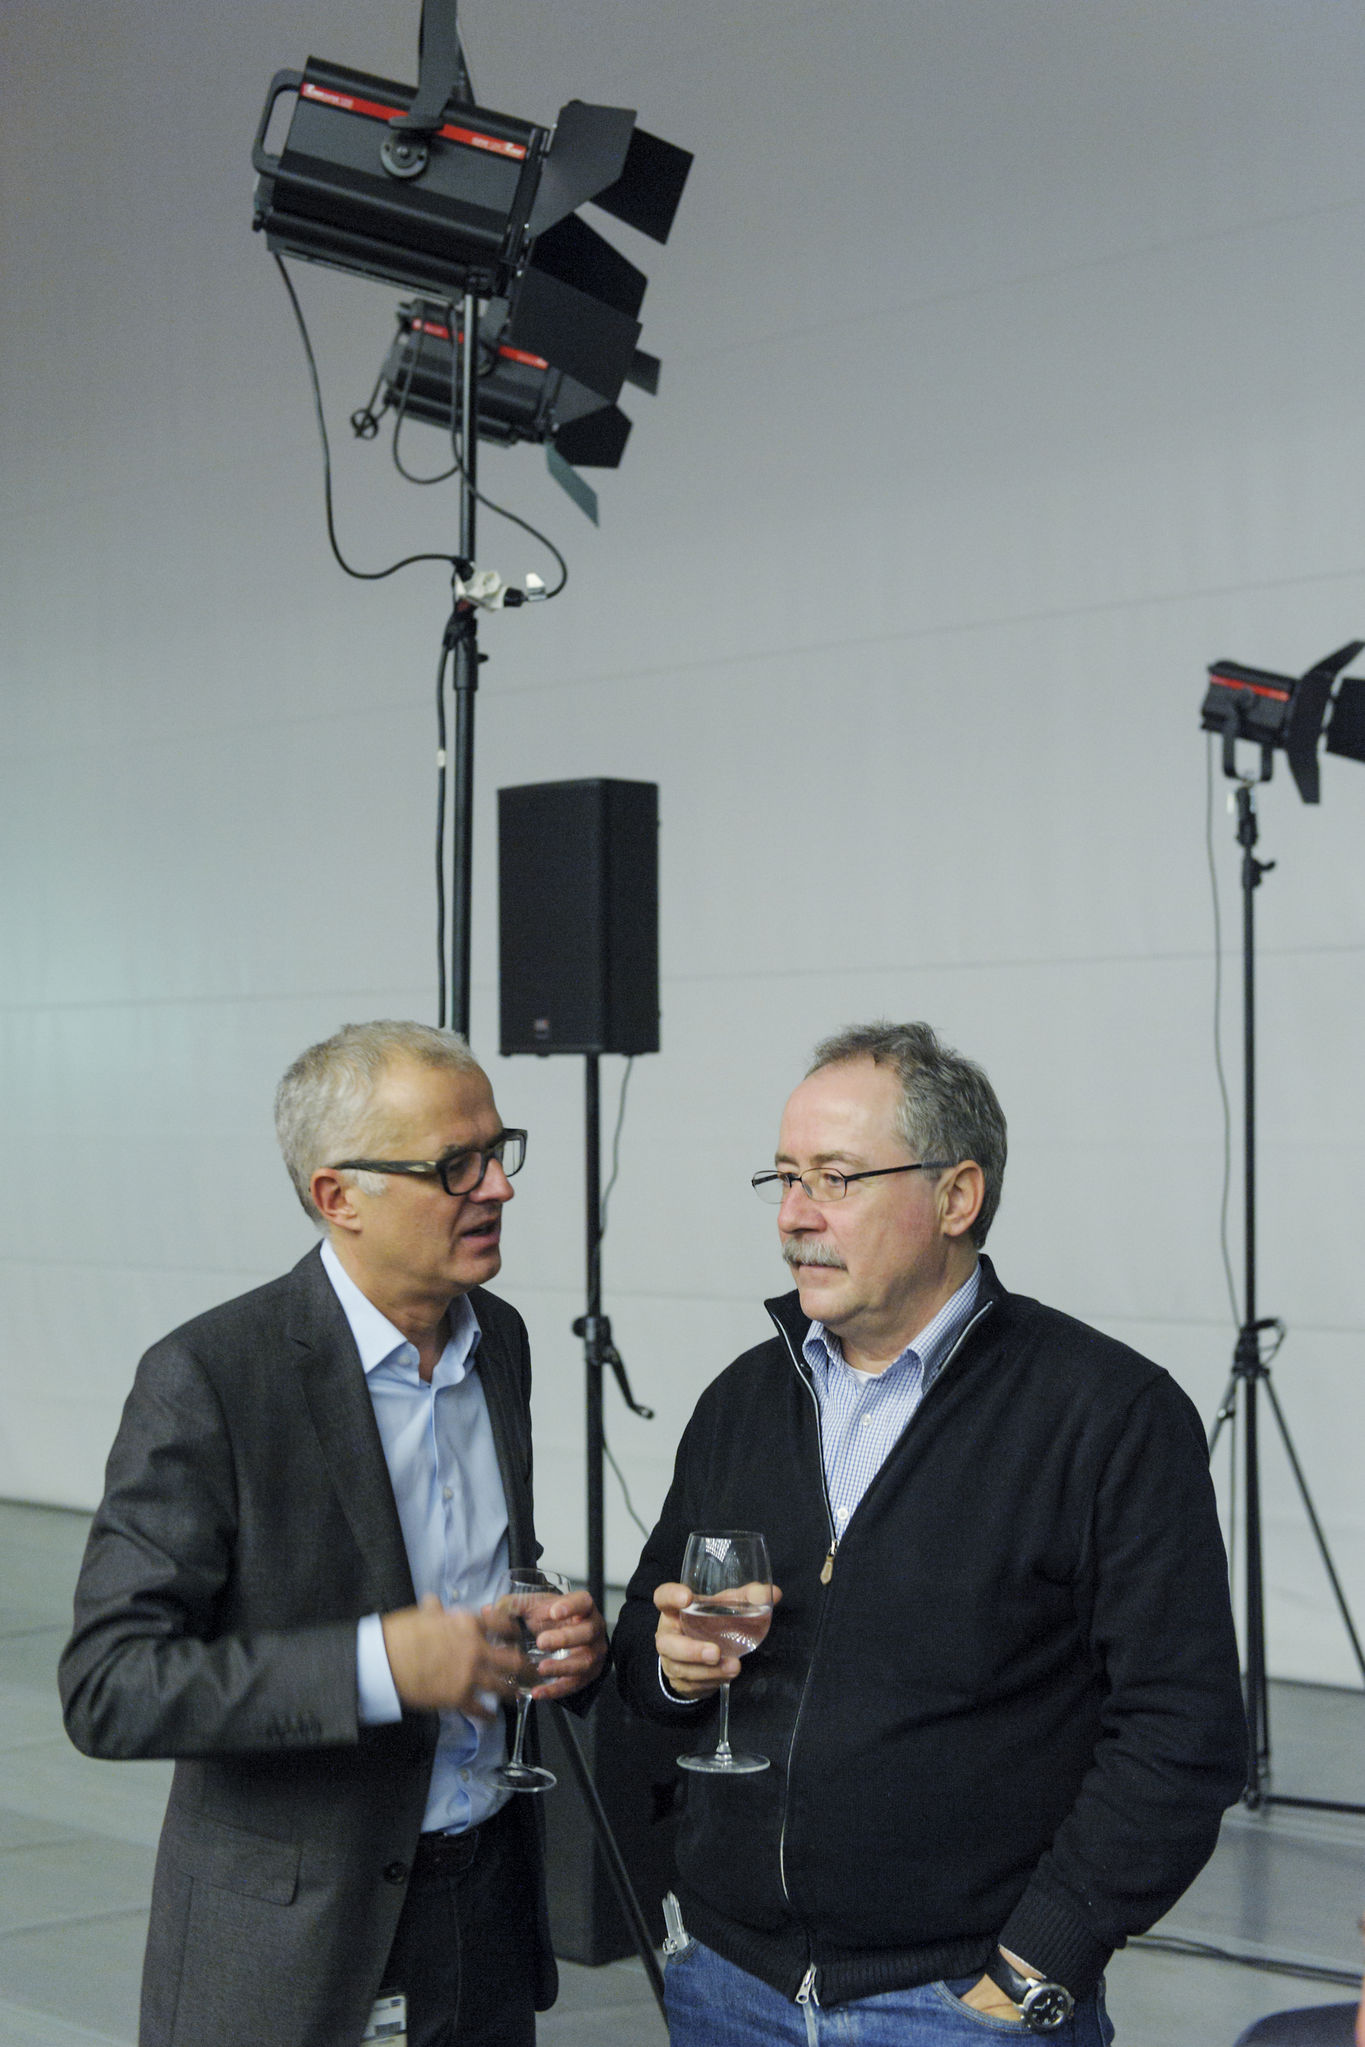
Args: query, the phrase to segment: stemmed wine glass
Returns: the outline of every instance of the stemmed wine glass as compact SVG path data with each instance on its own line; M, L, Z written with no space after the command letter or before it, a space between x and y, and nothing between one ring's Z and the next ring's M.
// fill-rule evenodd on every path
M770 1566L765 1539L759 1532L701 1531L689 1535L682 1567L682 1579L691 1595L678 1620L684 1635L717 1643L724 1652L743 1656L755 1649L768 1633L773 1607ZM711 1752L677 1757L679 1766L692 1771L720 1774L748 1774L768 1769L769 1759L758 1754L734 1754L728 1741L729 1681L720 1686L720 1708L717 1747Z
M568 1579L556 1573L529 1567L519 1567L502 1574L495 1609L515 1621L524 1657L537 1666L568 1654L566 1650L546 1651L537 1647L537 1634L549 1624L549 1609L571 1590ZM554 1787L558 1780L550 1770L523 1761L525 1729L533 1687L517 1685L517 1713L512 1754L506 1763L492 1771L493 1781L511 1791L537 1793Z

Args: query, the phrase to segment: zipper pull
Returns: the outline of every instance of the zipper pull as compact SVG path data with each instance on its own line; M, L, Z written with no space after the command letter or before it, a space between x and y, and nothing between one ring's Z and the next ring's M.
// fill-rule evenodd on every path
M796 2003L804 2007L814 2006L819 2007L820 2002L816 1986L816 1965L812 1963L808 1966L795 1998Z
M819 1575L821 1584L827 1586L831 1580L835 1556L838 1544L836 1539L831 1545L823 1564Z

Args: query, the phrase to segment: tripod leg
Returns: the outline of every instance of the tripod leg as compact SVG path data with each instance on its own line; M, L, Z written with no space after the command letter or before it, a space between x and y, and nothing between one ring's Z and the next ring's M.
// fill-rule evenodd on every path
M665 2013L663 1975L644 1916L569 1715L557 1706L558 1728L575 1778L588 1810L598 1842L603 1851L611 1881L661 2013Z
M1319 1520L1282 1411L1272 1384L1267 1375L1265 1383L1282 1439L1316 1543L1365 1686L1365 1656Z

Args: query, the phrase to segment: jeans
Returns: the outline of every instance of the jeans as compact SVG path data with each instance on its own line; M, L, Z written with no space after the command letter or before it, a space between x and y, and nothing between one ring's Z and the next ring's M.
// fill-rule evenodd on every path
M1034 2038L1019 2022L992 2018L965 2005L955 1993L970 1988L976 1977L876 1995L829 2009L795 2003L694 1940L667 1963L665 1978L670 2047L988 2047L1007 2038L1025 2044ZM1104 2008L1102 1984L1078 2001L1072 2020L1044 2037L1058 2047L1108 2047L1114 2035Z

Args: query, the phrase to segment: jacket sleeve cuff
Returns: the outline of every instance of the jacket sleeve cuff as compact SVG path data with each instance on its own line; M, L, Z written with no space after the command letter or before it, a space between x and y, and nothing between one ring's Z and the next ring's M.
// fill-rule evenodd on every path
M1112 1948L1097 1939L1066 1899L1045 1891L1035 1881L1023 1895L998 1935L999 1946L1028 1961L1030 1968L1048 1980L1059 1982L1075 1996L1085 1995L1097 1982L1112 1954Z

